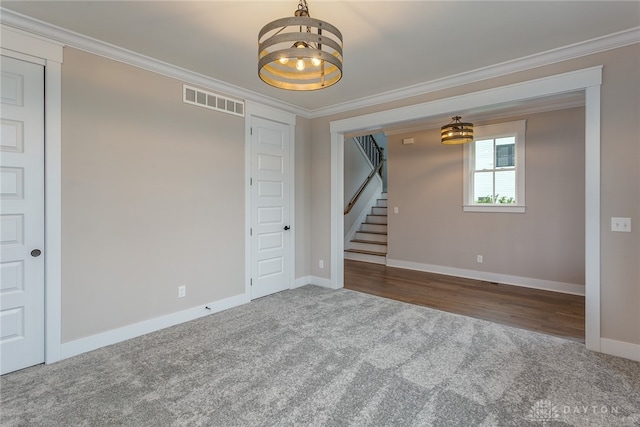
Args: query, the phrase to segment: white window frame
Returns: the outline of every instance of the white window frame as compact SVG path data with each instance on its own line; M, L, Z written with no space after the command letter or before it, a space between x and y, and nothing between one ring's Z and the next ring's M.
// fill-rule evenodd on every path
M525 213L526 209L525 198L525 144L526 120L515 121L474 127L474 142L464 145L463 156L463 168L464 172L463 185L463 211L468 212L489 212L512 213ZM515 136L515 161L516 183L516 204L479 204L474 202L473 183L475 140L493 139L506 137Z

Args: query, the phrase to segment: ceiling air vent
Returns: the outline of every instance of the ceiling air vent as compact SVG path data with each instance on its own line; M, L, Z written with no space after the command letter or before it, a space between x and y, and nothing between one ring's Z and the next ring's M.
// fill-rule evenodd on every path
M183 84L183 102L189 104L195 105L226 113L244 117L244 102L229 98L225 96L206 91L189 86Z

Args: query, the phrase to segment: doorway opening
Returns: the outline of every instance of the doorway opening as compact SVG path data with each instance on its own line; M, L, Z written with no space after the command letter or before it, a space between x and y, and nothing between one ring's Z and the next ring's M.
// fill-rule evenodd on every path
M364 132L392 126L398 126L447 114L469 111L500 105L506 105L571 92L583 92L585 97L585 169L589 172L585 177L585 344L589 350L600 351L600 138L600 91L602 66L586 69L458 96L337 121L331 122L331 234L332 238L331 253L332 266L331 279L332 288L344 287L343 233L342 214L344 160L343 155L344 135L353 132Z

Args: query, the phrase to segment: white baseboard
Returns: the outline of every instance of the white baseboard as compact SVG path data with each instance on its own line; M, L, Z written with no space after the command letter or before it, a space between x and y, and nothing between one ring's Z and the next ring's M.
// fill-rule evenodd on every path
M296 279L294 284L291 289L298 288L307 285L314 285L331 289L335 289L331 285L331 280L314 276L305 276Z
M624 358L639 362L640 362L640 344L636 344L614 340L605 338L601 338L601 352L607 354Z
M311 276L311 284L318 286L327 288L331 289L335 289L332 287L331 280L327 279L314 276Z
M537 289L563 293L584 296L585 294L585 287L581 285L559 282L516 276L480 271L463 269L397 260L387 259L387 266L402 268L433 273L467 278L472 279L511 285Z
M304 277L296 278L293 285L290 289L295 289L304 286L308 285L312 283L312 276L302 276Z
M247 293L235 296L207 304L202 305L156 318L115 329L69 342L61 344L61 360L136 337L199 318L208 315L226 310L250 302L250 297Z

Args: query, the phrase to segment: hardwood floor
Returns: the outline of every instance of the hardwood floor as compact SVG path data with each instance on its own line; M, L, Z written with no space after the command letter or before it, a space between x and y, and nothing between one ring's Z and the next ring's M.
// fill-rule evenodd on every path
M585 297L534 289L421 272L344 259L345 288L366 293L503 324L520 328L549 334L584 343L585 335Z

